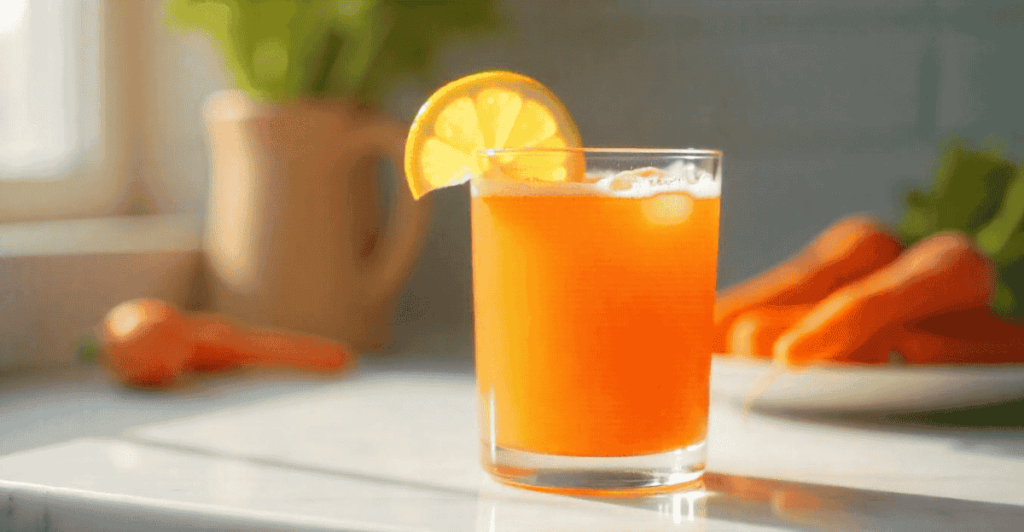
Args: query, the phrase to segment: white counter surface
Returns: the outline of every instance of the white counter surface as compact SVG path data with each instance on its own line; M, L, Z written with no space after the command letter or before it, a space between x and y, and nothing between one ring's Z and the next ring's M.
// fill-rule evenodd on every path
M420 530L448 531L815 530L1024 530L1024 406L976 408L962 413L908 416L744 413L735 401L760 374L747 367L716 360L713 376L707 491L629 500L594 500L543 494L496 485L483 474L477 462L472 368L468 356L367 358L355 371L334 379L311 379L289 374L236 374L190 382L175 389L155 393L123 389L97 367L59 375L0 380L0 531L316 530L363 531Z

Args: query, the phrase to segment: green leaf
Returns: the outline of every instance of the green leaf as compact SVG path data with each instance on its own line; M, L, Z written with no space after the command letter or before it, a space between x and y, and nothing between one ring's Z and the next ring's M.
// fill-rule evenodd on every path
M936 222L939 229L953 229L972 234L995 215L999 207L1002 196L1015 172L1014 166L1005 160L1001 150L995 147L979 148L972 146L962 139L954 139L950 144L936 171L934 195L936 208Z
M80 335L77 342L76 355L77 361L82 364L93 364L99 361L101 349L99 341L95 333L87 332Z
M1007 318L1017 318L1024 317L1024 278L1024 259L1016 262L998 267L998 280L996 296L993 306L994 311Z
M1017 307L1017 300L1012 290L1004 282L1000 280L997 284L995 295L992 304L992 310L998 314L1007 317L1012 317L1016 311Z
M928 194L917 188L913 188L903 193L904 203L904 210L897 227L897 232L904 244L908 246L930 234L936 231L937 223L937 218L934 199Z
M943 230L957 230L970 235L995 263L999 278L993 309L1007 317L1024 317L1024 170L1008 158L999 144L991 141L979 146L962 139L955 138L944 145L930 180L919 187L909 188L903 195L903 207L896 230L907 246Z
M372 68L379 67L380 60L378 56L382 51L383 45L393 31L394 21L392 12L386 6L368 3L359 12L359 18L338 25L337 29L343 32L343 46L333 71L331 87L338 91L343 91L361 101L369 99L360 93L366 79L370 76Z
M240 53L245 49L237 34L237 27L243 6L237 0L171 0L165 7L164 18L170 26L186 31L204 33L222 52L225 65L230 73L232 85L248 92L255 92L254 76L249 64Z
M494 30L501 26L496 0L431 1L423 0L169 0L165 8L165 18L170 25L183 30L203 32L220 48L233 85L261 98L280 100L306 96L344 96L369 105L378 105L392 88L404 78L430 84L436 57L443 44L452 41L456 36Z
M1003 264L1014 261L1019 257L1019 253L1014 249L1021 247L1014 240L1020 241L1024 236L1020 234L1024 220L1024 171L1018 171L1003 195L998 212L988 223L977 232L975 239L981 248L998 262Z

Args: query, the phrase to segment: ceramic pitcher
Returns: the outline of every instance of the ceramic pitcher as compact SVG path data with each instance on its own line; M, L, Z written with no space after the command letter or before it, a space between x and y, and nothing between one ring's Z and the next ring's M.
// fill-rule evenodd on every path
M207 305L212 309L256 325L277 327L334 338L360 350L384 347L390 342L389 327L398 294L416 262L430 218L429 202L413 200L404 181L391 188L396 191L385 221L378 163L388 159L401 177L406 127L379 114L337 101L301 101L284 104L258 104L240 91L221 91L210 96L204 110L209 136L211 174L203 245L207 267Z

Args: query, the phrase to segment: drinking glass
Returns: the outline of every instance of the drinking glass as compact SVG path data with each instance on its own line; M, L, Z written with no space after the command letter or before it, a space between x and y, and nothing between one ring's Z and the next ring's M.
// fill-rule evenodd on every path
M704 470L717 258L722 152L713 149L526 149L479 151L480 176L471 181L472 252L476 362L482 465L498 481L528 488L589 496L642 494L675 489L698 482Z

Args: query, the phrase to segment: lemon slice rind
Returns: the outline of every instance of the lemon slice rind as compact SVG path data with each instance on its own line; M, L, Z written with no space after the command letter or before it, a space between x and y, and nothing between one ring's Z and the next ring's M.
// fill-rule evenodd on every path
M459 185L483 173L475 152L488 148L524 148L528 147L573 148L581 146L578 131L563 103L548 89L536 80L516 73L501 71L490 71L463 77L444 86L434 93L420 109L411 125L405 151L405 172L411 192L417 199L435 189ZM531 176L538 179L551 180L566 176L568 171L549 168L543 168Z

